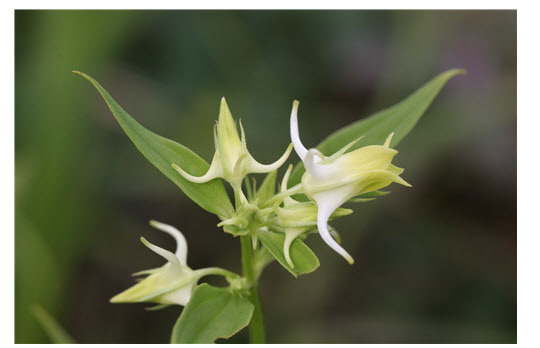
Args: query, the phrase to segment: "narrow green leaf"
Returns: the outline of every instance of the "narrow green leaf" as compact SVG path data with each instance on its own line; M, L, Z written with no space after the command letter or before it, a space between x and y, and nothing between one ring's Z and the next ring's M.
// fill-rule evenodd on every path
M232 336L249 324L254 310L254 306L247 298L232 294L228 288L221 288L213 287L207 284L201 284L195 288L191 298L187 305L183 310L173 329L171 337L171 343L214 343L217 338L228 338Z
M390 145L394 148L412 129L448 80L454 76L465 73L465 71L460 69L452 69L442 73L421 87L407 98L395 105L356 122L333 133L317 146L320 151L327 156L331 155L353 141L362 136L364 137L350 149L351 151L360 147L371 145L382 145L389 134L395 132ZM300 162L295 168L289 179L289 187L299 183L302 175L305 171L303 164Z
M45 332L51 341L51 343L58 344L72 344L76 343L70 336L50 314L40 306L37 305L32 308L32 312L34 316L38 321Z
M113 99L99 83L91 77L83 73L74 71L92 83L104 99L117 121L142 154L157 168L177 185L187 196L206 210L222 217L229 217L233 209L222 182L218 179L202 184L193 183L185 179L171 167L174 162L193 175L204 175L210 166L205 161L185 146L158 135L146 129L136 121L118 104Z
M261 202L267 200L275 194L276 187L277 171L273 171L268 173L254 196L254 199L258 199L260 203Z
M290 253L291 259L295 267L291 269L286 260L283 251L285 235L259 229L257 232L260 241L270 252L280 264L290 272L293 276L297 277L298 275L305 274L312 272L319 267L319 260L309 247L298 238L294 240L290 247Z

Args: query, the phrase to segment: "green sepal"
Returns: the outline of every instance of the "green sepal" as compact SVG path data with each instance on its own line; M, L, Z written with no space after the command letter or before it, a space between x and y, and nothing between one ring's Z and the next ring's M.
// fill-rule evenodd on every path
M200 184L192 183L181 176L171 165L176 164L181 164L182 168L196 175L202 175L208 171L209 165L201 158L185 146L156 134L146 129L131 117L108 93L98 82L84 73L73 71L89 81L98 90L116 119L125 132L142 154L157 168L170 179L191 199L204 209L221 217L229 217L234 210L221 180L213 180L207 183Z
M349 200L348 199L347 203L363 203L375 200L375 198L353 198Z
M386 195L390 193L390 191L374 191L366 193L356 196L356 198L369 198L378 197Z
M236 237L239 236L247 235L249 232L249 230L238 227L240 226L234 225L224 225L222 227L224 231L231 234Z
M158 305L147 307L146 306L145 310L150 311L156 311L164 309L173 306L170 304L158 304Z
M291 273L294 277L298 277L298 275L305 274L312 272L318 268L320 264L318 259L308 246L299 239L297 238L293 241L290 247L290 257L295 267L291 268L287 262L283 250L285 238L285 234L276 233L268 231L262 229L258 229L257 232L258 237L261 242L281 265Z
M254 306L248 299L249 298L233 294L228 288L219 288L211 286L207 284L201 284L194 289L191 299L183 310L173 329L171 337L171 343L185 344L200 343L213 343L219 338L229 338L248 325L253 314Z

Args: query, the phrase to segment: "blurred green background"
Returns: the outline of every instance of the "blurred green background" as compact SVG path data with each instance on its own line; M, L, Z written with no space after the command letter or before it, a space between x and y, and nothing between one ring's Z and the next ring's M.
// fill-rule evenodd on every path
M403 176L414 188L391 186L392 194L354 207L355 214L335 221L346 248L357 260L351 267L314 235L307 241L322 261L317 272L295 279L275 262L264 273L260 285L269 343L365 343L369 342L506 343L516 342L516 11L15 11L16 40L16 122L15 338L18 343L49 342L28 309L38 303L54 315L79 343L166 343L181 308L173 307L157 312L144 311L145 305L112 305L107 300L132 284L130 273L160 265L164 262L140 243L140 235L166 248L174 248L173 240L147 226L151 218L180 227L190 244L188 262L193 269L217 265L240 272L239 241L217 229L218 218L200 209L136 150L93 88L70 70L80 70L96 78L133 117L155 133L177 140L210 161L213 154L212 125L217 118L220 98L225 95L234 116L242 119L251 153L263 163L275 160L288 144L288 119L293 99L300 100L300 128L305 145L313 146L335 130L399 101L448 67L466 68L469 73L451 80L411 134L399 145L395 164L406 169ZM247 342L245 329L229 341Z

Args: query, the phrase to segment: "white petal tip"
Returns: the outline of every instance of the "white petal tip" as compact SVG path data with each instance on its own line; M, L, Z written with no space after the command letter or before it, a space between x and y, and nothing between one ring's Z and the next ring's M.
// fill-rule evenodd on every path
M294 145L295 150L302 161L303 161L307 152L307 148L301 143L299 134L298 123L298 119L297 114L299 102L296 99L293 103L293 107L291 112L290 121L290 132L291 140Z
M199 177L193 176L189 174L182 169L177 165L173 163L170 165L185 179L191 182L199 184L205 183L216 178L217 177L215 168L210 167L208 171L205 175Z
M294 265L290 259L289 260L288 258L287 263L291 269L294 269L295 266Z

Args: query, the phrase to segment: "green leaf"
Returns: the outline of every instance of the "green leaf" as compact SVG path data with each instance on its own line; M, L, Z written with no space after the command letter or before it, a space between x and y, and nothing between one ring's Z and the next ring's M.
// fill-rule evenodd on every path
M125 132L144 156L157 168L170 179L191 199L204 209L221 217L229 217L234 210L222 182L218 179L202 184L192 183L184 178L171 167L174 162L193 175L204 175L210 166L205 161L185 146L158 135L146 129L136 121L116 103L104 88L93 78L83 73L73 71L90 81L102 96L116 119Z
M214 343L217 338L228 338L232 336L249 324L254 310L254 306L247 298L232 294L228 288L221 288L213 287L207 284L202 284L195 288L191 298L187 305L182 312L173 329L171 337L171 343Z
M285 235L259 229L257 233L260 241L270 252L280 264L290 272L293 276L297 277L298 275L305 274L312 272L319 267L319 260L309 247L298 238L293 241L290 247L290 253L291 259L295 267L291 269L286 260L283 251Z
M36 305L32 308L32 312L35 317L38 321L43 329L46 333L51 341L51 343L58 344L72 344L76 343L69 335L48 312L41 307Z
M254 199L258 199L260 203L261 202L266 200L273 196L275 194L277 174L277 171L273 171L269 173L268 173L261 185L254 196Z
M465 71L460 69L452 69L442 73L421 87L415 92L399 103L389 108L376 113L364 119L358 121L335 132L329 136L316 147L324 154L329 156L336 152L348 144L362 136L364 137L357 143L351 147L351 151L360 147L371 145L382 145L390 133L395 132L390 145L394 147L409 133L448 80L454 76L465 73ZM305 171L303 164L300 162L295 168L289 179L289 187L299 183L302 175Z

